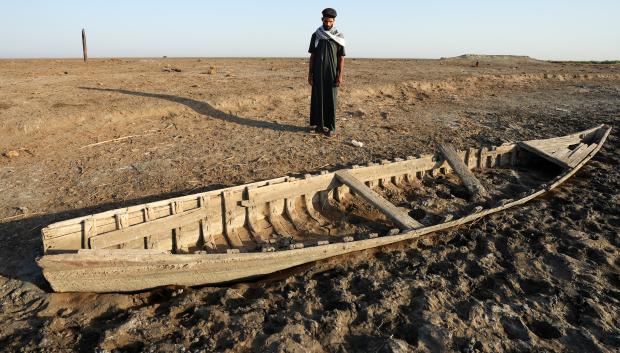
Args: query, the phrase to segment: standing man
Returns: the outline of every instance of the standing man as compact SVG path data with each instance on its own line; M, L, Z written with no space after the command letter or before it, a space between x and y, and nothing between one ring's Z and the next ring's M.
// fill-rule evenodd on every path
M310 118L310 123L314 133L323 133L329 137L334 136L336 128L335 124L338 88L343 82L343 76L345 49L345 38L334 26L337 13L333 8L326 8L322 13L322 25L312 35L308 52L310 53L308 82L312 87Z

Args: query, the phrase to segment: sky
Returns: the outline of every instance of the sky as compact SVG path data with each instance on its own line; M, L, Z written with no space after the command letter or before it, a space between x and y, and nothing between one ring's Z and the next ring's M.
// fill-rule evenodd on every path
M347 41L347 56L362 58L438 58L468 54L527 55L538 59L557 60L620 60L620 0L526 0L516 1L494 0L395 1L334 0L328 1L286 0L221 0L217 1L179 0L175 1L153 0L122 1L118 0L3 0L0 12L0 58L81 58L81 29L86 28L89 57L290 57L306 57L311 34L320 25L321 12L324 7L334 7L338 12L336 27L344 34Z

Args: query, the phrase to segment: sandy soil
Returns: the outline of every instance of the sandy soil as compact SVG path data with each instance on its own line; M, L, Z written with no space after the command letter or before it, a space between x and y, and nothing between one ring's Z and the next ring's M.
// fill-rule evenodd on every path
M468 352L537 351L612 352L620 348L620 173L617 166L620 161L620 66L555 64L517 57L470 57L444 60L347 60L345 86L341 88L337 138L330 139L305 133L309 103L305 59L124 59L92 60L88 64L70 60L0 60L0 199L0 349L7 351L183 351L363 352L454 351ZM605 122L615 128L605 147L580 173L548 196L475 223L410 242L309 265L254 282L218 288L163 288L135 294L53 294L33 260L41 254L40 228L52 222L104 210L263 179L434 151L435 144L445 141L464 147L565 134ZM365 143L361 148L349 144L352 139Z

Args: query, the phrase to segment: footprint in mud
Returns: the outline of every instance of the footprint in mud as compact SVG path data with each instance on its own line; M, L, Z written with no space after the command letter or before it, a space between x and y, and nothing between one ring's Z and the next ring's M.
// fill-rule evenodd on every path
M602 229L601 224L597 223L596 221L590 220L586 220L583 225L584 225L584 228L589 232L597 234L602 232Z
M608 264L607 259L607 257L603 251L596 249L588 247L586 249L586 255L589 260L597 264Z
M518 280L519 285L522 291L527 295L534 295L538 294L547 295L552 294L553 290L552 286L547 282L543 280L537 279L524 278Z
M446 278L451 277L455 271L456 273L454 264L448 261L438 261L430 264L428 267L427 273L429 274L433 274L443 276Z
M554 254L547 254L543 259L543 263L544 263L551 268L551 271L554 276L562 280L569 281L574 277L574 275L569 263L561 257Z
M556 339L562 336L562 332L558 329L546 321L533 320L527 323L527 327L537 336L542 339Z
M476 243L476 247L474 249L474 254L477 258L481 258L485 256L490 253L493 253L493 249L491 247L491 243L489 239L485 236L478 239L477 239Z
M503 273L496 273L498 274L493 274L488 277L483 279L476 287L472 292L472 296L479 300L499 300L503 297L507 295L504 284L506 280Z
M528 341L530 338L528 332L528 330L519 317L509 317L505 316L500 319L500 321L505 332L509 339L513 340L517 340Z
M583 261L585 258L585 256L583 248L572 245L566 245L562 243L560 243L557 248L558 252L565 255L580 261Z
M513 224L511 224L511 228L516 231L520 231L523 230L524 226L525 225L521 222L517 222Z
M321 280L317 280L316 293L319 298L321 298L321 302L323 311L344 310L350 310L354 307L353 298L346 292L345 288L348 287L348 279L344 276L338 275L332 276L326 272ZM346 281L347 283L342 283Z
M459 318L460 319L465 322L469 321L470 314L471 310L475 303L472 299L466 299L460 301L454 305L454 310Z
M614 228L620 228L620 218L618 217L610 217L605 220L606 224Z
M278 333L282 331L287 324L287 318L285 314L281 312L277 313L271 314L266 315L263 327L263 332L269 335Z
M376 290L379 286L378 282L372 281L368 278L355 275L350 281L348 289L353 295L358 296L368 294L369 290Z
M474 279L478 278L484 274L484 271L482 267L475 261L470 261L466 264L465 269L465 273L470 277Z
M620 289L620 273L610 272L605 275L610 285Z
M569 298L566 301L566 313L564 316L566 321L572 325L579 326L583 323L584 317L589 317L597 319L601 319L598 313L586 300L586 296L582 295L577 295L579 296ZM585 291L584 294L588 294Z
M566 352L580 352L597 353L602 352L598 345L594 343L594 341L584 333L580 331L576 330L571 330L571 332L567 332L566 336L562 340Z

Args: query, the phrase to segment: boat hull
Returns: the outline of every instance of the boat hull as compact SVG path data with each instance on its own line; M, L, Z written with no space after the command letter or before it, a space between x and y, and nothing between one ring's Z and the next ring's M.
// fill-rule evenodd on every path
M513 200L509 199L485 209L476 209L471 213L456 219L414 229L408 229L390 234L368 238L368 235L343 238L334 243L324 242L311 246L299 248L292 247L281 251L212 253L174 254L155 249L82 249L74 253L47 254L37 261L55 292L132 292L165 285L181 285L185 286L210 285L242 280L270 274L282 270L318 260L417 238L423 235L467 223L488 215L525 203L553 189L572 176L595 155L602 146L610 131L609 127L599 127L598 142L578 163L566 168L548 183L544 183Z

